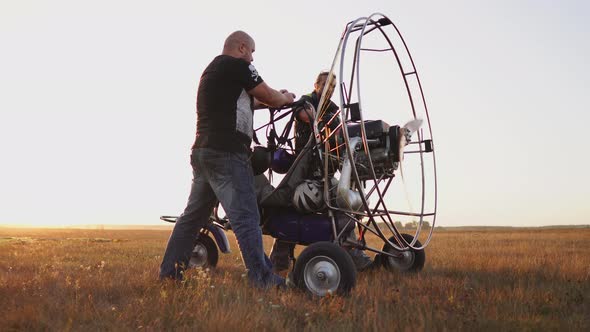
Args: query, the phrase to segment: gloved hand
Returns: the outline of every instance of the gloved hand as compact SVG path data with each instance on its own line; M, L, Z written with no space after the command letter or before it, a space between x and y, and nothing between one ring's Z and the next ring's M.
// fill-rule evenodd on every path
M295 111L295 113L298 119L307 123L309 123L315 119L316 113L315 107L310 103L306 101L305 101L302 106L298 107Z

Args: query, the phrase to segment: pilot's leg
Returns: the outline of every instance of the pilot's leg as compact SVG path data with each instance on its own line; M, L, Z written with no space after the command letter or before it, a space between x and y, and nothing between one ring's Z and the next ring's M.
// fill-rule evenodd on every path
M291 256L294 249L295 245L294 243L287 242L275 239L270 255L270 259L273 265L273 270L276 274L276 272L284 271L289 269L292 258Z

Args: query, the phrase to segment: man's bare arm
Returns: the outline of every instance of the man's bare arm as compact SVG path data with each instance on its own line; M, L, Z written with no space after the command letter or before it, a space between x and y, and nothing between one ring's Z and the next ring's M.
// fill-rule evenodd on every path
M254 110L261 109L269 107L263 103L256 98L254 97L253 104L253 108Z
M272 107L280 107L287 104L293 103L295 95L285 90L278 91L270 87L264 82L263 82L247 92L255 98L255 108L261 108L256 105L261 103L267 106Z

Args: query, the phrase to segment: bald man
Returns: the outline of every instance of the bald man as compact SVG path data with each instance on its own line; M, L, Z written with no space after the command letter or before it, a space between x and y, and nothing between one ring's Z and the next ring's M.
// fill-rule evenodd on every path
M197 130L191 156L191 165L193 169L193 181L187 205L182 215L178 218L169 240L160 269L160 278L182 279L184 269L188 264L194 245L195 238L206 224L215 204L218 200L226 212L239 245L250 282L255 286L265 288L284 285L284 279L272 273L269 261L264 252L252 171L249 160L250 146L253 136L253 105L263 104L272 107L278 107L294 102L295 95L285 90L278 91L268 86L251 63L255 49L255 41L244 31L236 31L229 35L225 41L222 54L213 59L201 76L197 96Z

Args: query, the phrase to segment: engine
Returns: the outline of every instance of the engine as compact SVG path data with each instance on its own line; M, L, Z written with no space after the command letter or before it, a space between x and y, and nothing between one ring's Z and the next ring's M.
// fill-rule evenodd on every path
M368 120L364 122L367 144L374 171L377 178L383 176L388 177L392 177L394 172L398 167L400 159L400 142L403 138L405 129L396 126L391 126L381 120ZM354 161L360 180L366 180L373 179L368 156L361 144L356 145ZM348 123L347 127L349 138L362 137L361 127L361 123L355 122L353 123Z

